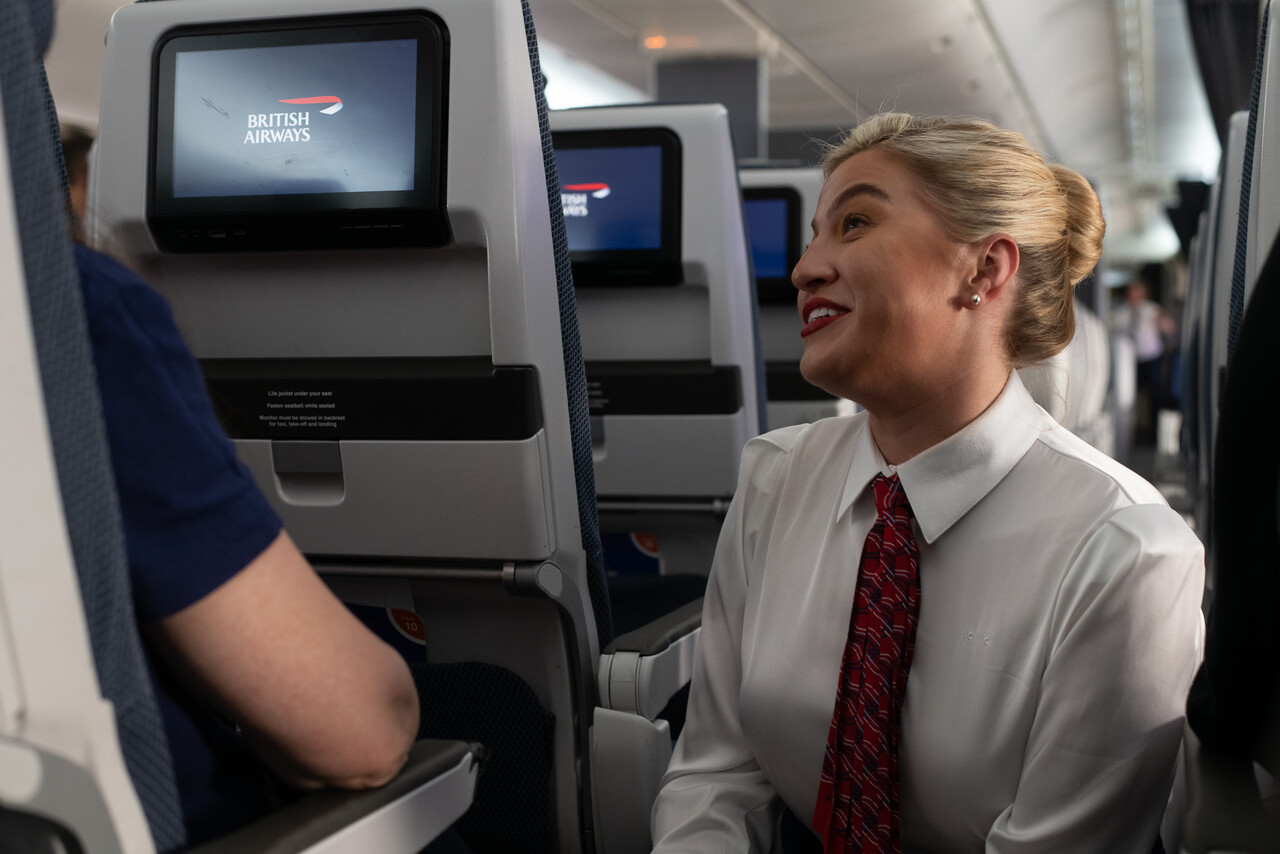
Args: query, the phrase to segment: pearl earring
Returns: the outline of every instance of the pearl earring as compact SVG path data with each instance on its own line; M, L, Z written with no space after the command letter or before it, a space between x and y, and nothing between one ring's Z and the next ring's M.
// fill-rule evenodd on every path
M977 294L973 294L970 299L971 305L976 308L981 302L981 296Z

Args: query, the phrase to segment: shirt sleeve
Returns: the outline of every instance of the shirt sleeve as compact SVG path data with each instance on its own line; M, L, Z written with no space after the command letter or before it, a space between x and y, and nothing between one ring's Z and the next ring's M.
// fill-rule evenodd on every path
M770 849L781 802L744 737L739 705L743 669L741 655L748 584L748 565L752 559L757 517L768 509L768 486L786 454L765 436L751 441L744 450L738 487L723 526L707 588L685 726L678 741L651 816L655 854L764 851Z
M215 416L198 364L182 340L166 302L130 270L85 247L75 248L110 454L115 476L138 618L157 620L195 603L244 568L276 538L282 525L243 465Z
M1166 806L1182 736L1185 698L1202 651L1204 621L1200 610L1204 572L1202 546L1174 511L1161 505L1135 505L1116 511L1083 545L1057 594L1052 627L1053 639L1015 800L996 820L987 838L986 852L1004 854L1056 851L1150 852Z

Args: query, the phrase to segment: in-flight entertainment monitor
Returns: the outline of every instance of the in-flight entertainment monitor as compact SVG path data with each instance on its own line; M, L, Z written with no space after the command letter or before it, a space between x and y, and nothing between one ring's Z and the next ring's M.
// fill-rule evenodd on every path
M440 20L425 14L382 16L353 16L175 29L160 43L154 56L149 224L159 244L172 252L442 245L449 237L445 204L445 137L448 35Z
M674 284L681 282L681 145L678 136L667 128L623 128L607 130L553 132L553 141L575 284L580 286Z
M801 254L800 243L801 199L795 188L778 186L743 188L744 214L752 253L758 301L765 304L795 303L796 291L791 282L791 274Z

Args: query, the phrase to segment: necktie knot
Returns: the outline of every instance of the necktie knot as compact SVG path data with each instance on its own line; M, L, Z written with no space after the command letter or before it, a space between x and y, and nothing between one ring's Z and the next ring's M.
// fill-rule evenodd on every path
M876 502L877 512L880 516L892 518L900 508L905 508L906 512L910 514L910 503L897 475L887 476L883 474L877 474L872 482Z

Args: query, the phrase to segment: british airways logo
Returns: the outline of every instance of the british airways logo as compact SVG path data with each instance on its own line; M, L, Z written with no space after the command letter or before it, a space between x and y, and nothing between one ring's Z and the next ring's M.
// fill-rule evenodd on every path
M289 99L281 99L280 103L303 105L312 104L330 104L331 106L320 110L321 113L328 114L334 114L343 108L343 102L339 97L328 95L330 96L318 96Z
M248 114L247 131L243 144L254 144L288 142L294 143L309 142L311 138L310 119L310 111ZM337 96L327 95L288 99L279 99L279 103L298 105L329 104L321 113L331 115L343 109L343 101Z
M569 191L576 192L589 193L594 198L602 199L610 195L611 190L608 184L602 183L587 183L585 184L577 184L565 185L564 189Z
M565 217L584 217L589 215L588 198L603 199L611 195L611 189L608 184L602 183L563 184L562 191L562 206Z

